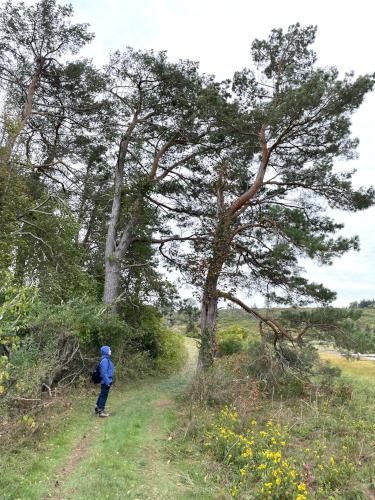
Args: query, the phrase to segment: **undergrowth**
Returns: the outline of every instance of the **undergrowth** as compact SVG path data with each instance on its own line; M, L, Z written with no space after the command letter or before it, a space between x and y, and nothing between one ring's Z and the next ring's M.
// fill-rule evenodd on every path
M339 370L332 366L324 365L322 375L312 381L298 381L293 390L281 391L287 379L274 391L270 384L266 391L263 379L250 377L244 369L246 358L244 354L218 359L214 368L205 375L199 374L190 389L191 404L181 441L195 446L212 459L212 467L208 474L208 481L219 473L228 496L244 499L321 499L362 499L371 498L375 491L374 449L375 445L375 410L374 401L375 391L364 370L362 379L359 368L351 364L351 372L345 370L347 361L340 364L344 372L342 377L338 377ZM356 372L356 379L349 375Z

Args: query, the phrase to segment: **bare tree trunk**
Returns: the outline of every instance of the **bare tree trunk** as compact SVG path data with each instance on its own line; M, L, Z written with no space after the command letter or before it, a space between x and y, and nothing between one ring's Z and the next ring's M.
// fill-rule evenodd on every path
M116 313L116 305L115 301L118 296L118 293L120 284L121 268L121 264L119 260L114 256L110 259L106 259L105 266L105 280L103 300L105 304L111 304L112 311Z
M138 220L139 199L133 204L133 213L129 217L124 230L121 235L118 243L114 240L111 248L111 252L107 254L107 246L106 248L105 271L105 279L103 301L106 304L111 305L111 309L114 314L117 310L117 305L116 300L119 295L121 276L121 263L124 256L129 249L133 241L134 229ZM115 233L113 233L113 238L115 238ZM108 234L107 236L107 244L108 242Z
M111 214L109 219L105 249L105 279L103 301L106 304L111 304L112 311L116 313L116 301L120 285L121 269L121 260L131 244L132 240L133 229L136 220L131 214L121 235L118 235L118 226L121 210L121 194L123 186L124 169L125 161L130 141L131 135L137 123L140 107L135 112L126 132L120 143L118 157L115 171L114 184L114 190Z

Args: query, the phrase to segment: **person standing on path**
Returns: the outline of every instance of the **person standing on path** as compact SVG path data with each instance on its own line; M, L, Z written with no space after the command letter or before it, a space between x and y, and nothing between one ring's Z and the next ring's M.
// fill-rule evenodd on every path
M111 385L112 385L115 371L114 363L112 362L111 355L111 348L108 346L101 346L101 359L99 365L101 389L96 405L95 409L95 413L100 417L108 417L109 415L105 411L105 407Z

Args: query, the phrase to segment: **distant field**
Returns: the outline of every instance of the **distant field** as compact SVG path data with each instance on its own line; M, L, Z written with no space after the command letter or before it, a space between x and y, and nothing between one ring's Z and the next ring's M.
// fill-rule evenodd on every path
M320 355L321 359L329 361L333 364L341 369L343 373L350 376L354 378L367 379L367 380L371 379L375 382L375 361L363 360L349 360L339 355L330 353L326 353L322 352Z
M241 309L236 308L234 309L225 309L219 310L218 321L218 326L219 330L227 328L235 325L247 329L252 333L259 333L259 322L255 318L245 311ZM269 310L263 309L258 309L259 313L266 317L269 316L275 318L278 316L278 309Z
M258 321L245 311L238 308L232 308L230 309L223 309L219 310L218 321L218 325L219 329L224 329L233 325L237 325L247 329L254 333L259 333ZM365 308L366 309L361 309L362 315L358 321L362 328L373 329L375 330L375 309ZM258 311L264 316L276 319L281 311L286 309L277 308L269 309L259 308Z

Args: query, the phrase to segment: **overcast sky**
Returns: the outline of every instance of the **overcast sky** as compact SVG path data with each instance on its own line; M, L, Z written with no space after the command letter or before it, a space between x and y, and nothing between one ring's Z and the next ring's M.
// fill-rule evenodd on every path
M77 20L89 22L97 38L84 51L84 55L92 58L96 64L106 63L108 52L128 46L144 49L167 50L171 60L190 59L200 62L202 71L216 75L218 79L231 78L233 72L251 64L249 52L251 41L255 38L266 38L271 28L286 27L297 22L304 24L317 24L318 30L315 48L318 54L318 64L324 66L333 65L343 72L354 70L356 74L375 72L375 38L373 29L374 9L372 0L318 0L308 2L299 0L270 0L261 2L245 0L72 0ZM375 298L375 233L374 229L375 207L365 212L356 214L336 213L335 218L345 223L344 235L359 234L361 242L361 252L352 252L334 262L333 266L319 267L309 263L305 265L307 277L323 284L338 292L335 305L344 306L351 301L363 298ZM357 168L355 182L359 185L375 184L375 156L372 151L375 138L375 95L370 95L353 118L353 134L360 138L359 159L347 163L344 167Z

